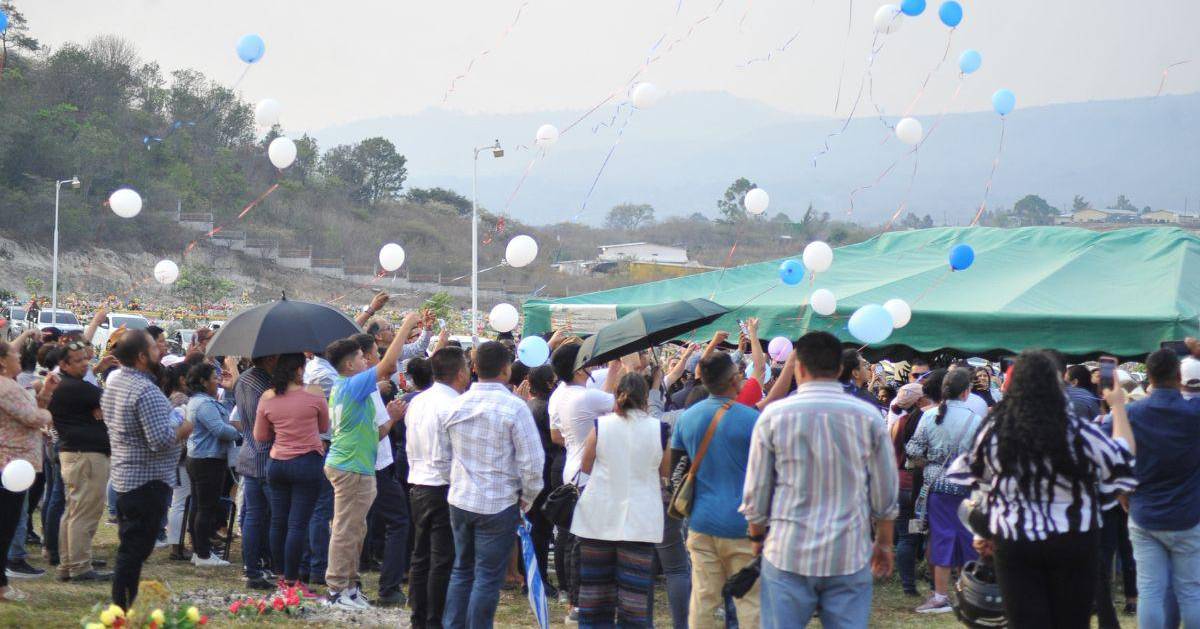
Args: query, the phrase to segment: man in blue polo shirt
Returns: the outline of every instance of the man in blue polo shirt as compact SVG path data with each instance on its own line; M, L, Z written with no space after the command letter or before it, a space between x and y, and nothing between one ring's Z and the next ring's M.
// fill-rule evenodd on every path
M1184 627L1200 627L1200 457L1195 456L1200 449L1200 399L1185 400L1180 391L1180 361L1172 350L1159 350L1148 357L1146 367L1152 390L1148 397L1129 405L1127 411L1136 444L1136 465L1137 489L1130 497L1129 531L1137 567L1138 603L1138 624L1142 627L1165 627L1164 602L1169 583L1173 587Z
M690 516L687 545L692 561L692 589L689 607L689 625L694 628L718 627L712 611L723 604L722 587L728 578L753 561L754 553L747 535L747 521L738 511L742 498L752 433L758 417L757 410L734 401L742 387L742 377L729 355L721 352L703 359L700 364L700 378L711 396L696 404L681 415L675 426L671 445L674 464L685 453L695 464L702 443L715 417L719 421L702 459L695 479L693 506ZM757 582L749 593L735 602L739 626L759 627L759 593Z

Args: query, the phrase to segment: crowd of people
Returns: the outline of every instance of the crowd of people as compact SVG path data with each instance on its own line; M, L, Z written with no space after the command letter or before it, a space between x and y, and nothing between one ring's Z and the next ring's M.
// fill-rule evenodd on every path
M379 314L388 300L382 293L356 316L363 333L333 342L322 353L216 358L206 355L206 334L183 356L169 355L163 330L117 330L98 359L89 340L104 311L81 334L43 336L32 330L0 346L0 466L21 458L40 471L35 487L21 493L0 489L0 547L9 550L0 601L26 597L8 581L42 575L25 557L37 540L33 513L41 511L43 554L61 582L111 581L113 602L127 610L136 600L143 565L157 547L201 570L231 570L231 539L241 537L240 569L248 589L275 590L346 609L409 605L413 627L489 627L504 586L521 582L517 528L527 520L544 591L567 605L567 619L584 627L653 626L654 589L661 573L674 627L794 627L817 615L826 627L867 627L874 581L895 571L917 614L952 612L956 575L982 562L993 566L1007 622L1012 627L1087 627L1095 614L1101 627L1119 627L1111 586L1115 562L1122 569L1126 613L1136 613L1142 627L1200 626L1200 361L1163 349L1146 358L1147 388L1124 376L1103 387L1099 368L1069 363L1053 350L1025 351L999 372L984 359L871 363L826 332L804 334L784 361L773 361L759 344L757 320L746 320L735 349L722 331L706 343L637 352L602 365L579 366L580 340L565 329L547 335L552 352L545 365L522 365L510 337L463 349L426 313L408 313L397 326ZM117 523L119 543L112 571L92 553L92 541L107 507ZM987 525L970 528L958 514L964 501L978 505ZM368 597L363 576L377 570L378 587Z

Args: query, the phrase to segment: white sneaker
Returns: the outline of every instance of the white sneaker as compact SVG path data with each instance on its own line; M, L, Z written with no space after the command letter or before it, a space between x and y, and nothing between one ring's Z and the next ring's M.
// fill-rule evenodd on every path
M156 550L169 547L171 545L168 541L162 540L156 540L154 547L155 551Z
M331 592L325 604L332 607L349 610L360 611L371 607L364 601L355 588L348 588L340 592Z
M223 560L215 554L210 554L209 558L205 559L201 559L197 555L193 554L192 559L192 563L197 567L223 567L231 565L230 562Z
M952 610L948 597L936 593L932 593L929 598L921 605L915 609L915 613L928 614L938 614L951 612Z
M366 610L372 608L372 606L360 589L356 587L347 591L348 596L348 600L358 608Z

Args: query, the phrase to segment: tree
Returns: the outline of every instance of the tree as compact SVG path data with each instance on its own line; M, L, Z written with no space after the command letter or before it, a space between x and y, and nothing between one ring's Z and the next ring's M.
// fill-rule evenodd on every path
M36 295L43 290L45 285L44 281L39 278L31 276L26 276L24 279L24 283L28 292L32 295Z
M1121 211L1137 212L1137 207L1133 205L1127 197L1123 194L1119 194L1115 203L1107 208L1110 209Z
M790 223L792 222L789 216L783 212L779 212L772 218L772 222L786 223Z
M1051 207L1042 197L1035 195L1028 195L1015 203L1012 214L1020 226L1043 225L1053 225L1058 213L1057 208Z
M433 203L440 203L448 205L455 209L460 216L470 215L472 204L470 200L452 190L436 187L427 189L417 188L411 188L405 195L406 199L414 203L424 204Z
M648 204L637 204L625 203L614 206L608 213L604 224L611 229L634 230L646 225L652 224L655 220L653 207Z
M28 35L27 20L21 12L16 9L11 1L7 0L0 2L0 8L8 17L7 29L0 32L0 77L8 67L8 58L10 48L31 52L36 52L40 47L39 41Z
M1072 204L1072 212L1079 212L1085 210L1092 209L1091 205L1085 198L1080 195L1075 195Z
M232 281L216 276L209 267L202 266L185 265L180 270L178 278L172 286L172 292L194 305L203 306L214 303L226 296L233 290L234 285Z
M710 220L701 212L698 211L693 213L689 216L689 220L700 222L707 222Z
M725 222L734 223L744 221L748 215L742 202L747 192L757 187L754 183L743 177L734 181L726 190L722 198L717 203L718 210Z
M421 308L431 311L436 318L446 321L451 321L453 316L457 313L458 309L454 305L453 298L446 292L442 291L433 294L425 303Z
M322 160L322 170L324 174L349 187L351 199L359 203L373 206L381 201L395 198L401 190L407 174L405 157L397 153L393 144L385 138L373 137L354 145L339 145L327 151Z

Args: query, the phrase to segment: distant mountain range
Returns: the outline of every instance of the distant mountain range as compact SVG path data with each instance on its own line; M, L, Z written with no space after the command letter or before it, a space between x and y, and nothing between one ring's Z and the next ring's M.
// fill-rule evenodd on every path
M991 112L946 115L921 148L915 178L909 149L891 137L878 117L856 117L843 134L830 139L831 151L812 162L827 137L842 125L839 119L797 116L724 93L671 94L650 110L631 112L628 106L605 106L567 132L545 157L528 167L536 152L518 147L532 142L536 129L545 122L564 128L583 111L552 111L505 115L471 114L431 109L415 115L371 119L314 132L322 148L379 135L390 138L408 158L409 187L448 187L470 196L472 148L499 139L508 153L500 160L480 154L479 203L493 211L502 211L526 169L530 172L507 212L534 225L558 222L577 215L590 186L622 127L623 134L579 221L598 224L611 206L621 202L651 203L660 217L697 212L715 217L717 199L735 178L745 176L769 191L772 201L769 213L784 212L797 219L810 202L819 210L845 216L853 189L870 184L892 161L900 160L880 184L855 195L853 220L881 223L896 210L912 180L906 208L952 223L968 222L980 204L1000 139L1001 119ZM1200 203L1200 93L1178 96L1060 104L1019 109L1008 116L1003 150L989 198L989 208L1009 206L1025 194L1035 193L1064 210L1078 193L1100 208L1125 193L1136 206L1182 210L1187 197L1193 214ZM919 116L928 134L937 116Z

